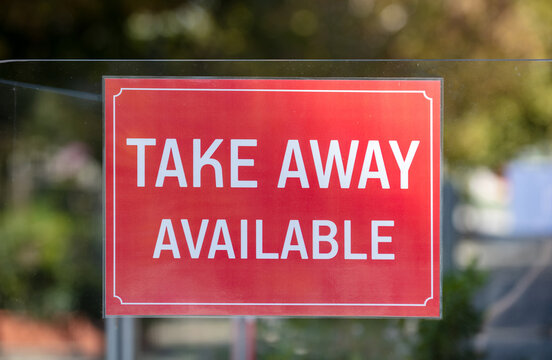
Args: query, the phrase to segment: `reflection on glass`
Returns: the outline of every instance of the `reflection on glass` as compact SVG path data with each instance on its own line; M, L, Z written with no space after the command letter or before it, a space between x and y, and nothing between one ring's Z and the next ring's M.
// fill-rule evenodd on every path
M444 187L442 195L443 267L447 269L443 286L443 320L359 319L284 319L280 318L236 319L146 319L136 322L134 343L139 359L222 358L254 351L259 358L472 358L477 354L496 359L509 357L544 358L552 357L550 337L552 302L552 206L552 154L550 142L552 135L552 66L551 62L499 61L383 61L225 62L221 61L161 62L134 61L34 62L0 63L0 290L0 348L2 355L18 357L25 353L40 359L45 353L54 357L101 358L106 352L102 314L102 127L101 80L102 75L182 76L329 77L442 77L444 81ZM300 37L319 30L322 22L306 10L293 15L290 26ZM381 12L381 25L390 31L405 25L405 9L398 5ZM180 29L198 37L209 36L209 17L200 14L196 25ZM141 14L127 24L134 36L152 36L140 31L140 22L156 21L153 14ZM370 12L370 2L350 1L349 5L358 14ZM198 13L201 9L183 8L182 18ZM173 22L168 14L162 21Z

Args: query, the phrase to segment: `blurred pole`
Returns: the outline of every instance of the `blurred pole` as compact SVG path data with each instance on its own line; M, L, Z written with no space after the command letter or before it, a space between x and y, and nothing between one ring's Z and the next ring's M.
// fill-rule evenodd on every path
M237 317L233 319L233 333L232 356L232 360L242 360L246 359L246 354L245 317Z
M134 360L136 357L136 319L127 317L120 319L122 320L121 329L121 348L122 352L120 360Z
M232 353L232 360L251 360L255 359L256 324L254 317L237 317L233 319L233 340Z
M441 221L442 231L442 272L445 274L455 269L454 262L454 252L457 241L458 234L454 226L453 218L454 210L458 202L458 196L451 182L445 179L442 188L442 217Z
M245 322L246 320L246 355L248 360L252 360L256 358L256 317L246 317Z
M136 329L136 320L133 318L124 317L126 318L106 318L106 360L134 360L136 357L136 350L137 346L136 337L137 330Z
M106 318L105 322L106 326L106 360L115 360L119 359L119 329L118 331L119 325L119 318Z

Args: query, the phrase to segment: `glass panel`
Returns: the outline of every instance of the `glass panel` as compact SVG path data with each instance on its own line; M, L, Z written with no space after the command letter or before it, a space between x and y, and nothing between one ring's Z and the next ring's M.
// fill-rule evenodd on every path
M550 330L552 323L552 206L552 63L548 61L85 61L21 61L0 63L0 285L0 347L4 354L35 354L103 356L105 349L102 305L102 76L257 77L317 78L443 77L443 144L444 166L442 200L443 320L392 319L298 318L215 319L211 318L145 319L135 322L137 356L144 359L197 358L225 358L253 347L258 357L353 358L423 358L483 354L489 358L551 358Z

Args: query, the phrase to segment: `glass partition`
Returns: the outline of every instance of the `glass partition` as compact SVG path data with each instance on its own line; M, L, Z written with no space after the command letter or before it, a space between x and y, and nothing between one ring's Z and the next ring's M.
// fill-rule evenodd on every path
M17 357L99 358L130 349L140 359L208 358L284 358L397 358L474 358L476 354L488 359L552 357L552 123L552 61L369 60L310 61L212 60L195 61L95 60L37 61L0 61L0 285L0 353ZM149 318L115 322L110 329L102 317L102 238L103 234L102 195L103 124L102 76L253 78L443 78L441 249L443 275L441 320L410 319L249 317L245 318Z

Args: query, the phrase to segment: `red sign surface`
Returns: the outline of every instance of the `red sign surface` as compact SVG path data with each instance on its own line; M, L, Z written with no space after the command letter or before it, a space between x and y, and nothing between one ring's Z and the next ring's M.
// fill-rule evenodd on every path
M334 80L246 79L104 78L105 131L105 315L235 315L440 317L440 243L439 238L440 186L441 81L436 79Z

